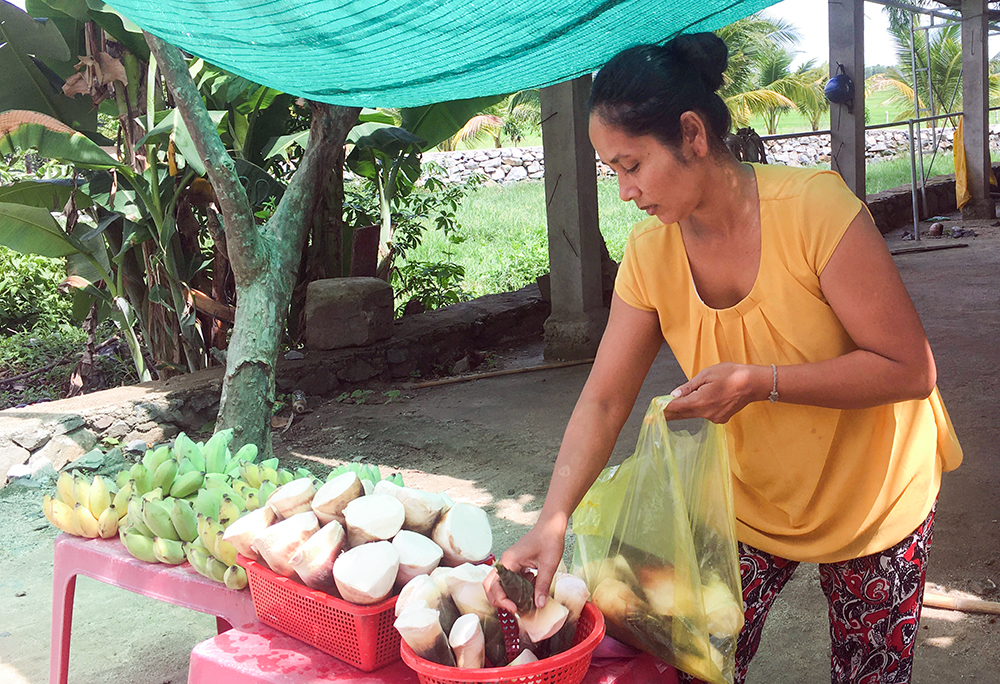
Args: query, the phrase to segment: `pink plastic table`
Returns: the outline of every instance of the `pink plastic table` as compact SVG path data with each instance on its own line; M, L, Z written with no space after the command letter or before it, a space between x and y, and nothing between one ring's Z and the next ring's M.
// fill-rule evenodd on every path
M219 631L256 623L256 617L249 591L233 591L200 575L186 563L176 566L147 563L131 556L118 539L86 539L61 533L55 540L53 576L53 599L50 656L50 684L67 684L74 595L77 575L83 575L152 598L216 616Z
M231 630L196 645L191 654L187 684L418 684L417 675L400 661L373 672L361 671L294 638L261 623ZM677 684L675 671L648 656L643 655L635 658L613 659L594 659L582 684Z

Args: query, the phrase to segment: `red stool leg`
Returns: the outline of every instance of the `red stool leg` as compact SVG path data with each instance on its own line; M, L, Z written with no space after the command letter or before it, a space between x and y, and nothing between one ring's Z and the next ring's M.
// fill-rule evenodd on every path
M50 661L49 684L67 684L70 650L70 645L76 576L72 575L65 577L59 576L58 553L54 566Z
M216 617L217 629L217 633L220 634L231 629L232 629L232 625L225 619L221 617Z

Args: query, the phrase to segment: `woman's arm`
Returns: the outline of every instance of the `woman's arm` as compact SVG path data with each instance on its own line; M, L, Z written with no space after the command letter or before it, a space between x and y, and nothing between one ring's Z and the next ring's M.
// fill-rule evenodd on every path
M936 368L927 338L915 308L904 286L884 240L866 211L861 211L851 223L820 276L820 285L825 297L858 349L836 358L818 362L778 367L777 389L782 402L841 409L859 409L929 396L936 383ZM699 416L723 423L750 402L767 400L772 388L771 367L733 364L719 364L704 370L674 392L681 398L669 403L667 419Z
M630 413L642 384L663 341L657 314L631 307L614 294L608 323L600 344L593 367L573 411L562 440L544 504L537 523L525 536L503 554L501 560L507 568L515 571L525 567L537 569L536 605L544 605L550 582L563 553L565 533L570 515L605 466L621 430ZM494 573L487 579L487 590L491 600L513 612L515 606L506 600Z

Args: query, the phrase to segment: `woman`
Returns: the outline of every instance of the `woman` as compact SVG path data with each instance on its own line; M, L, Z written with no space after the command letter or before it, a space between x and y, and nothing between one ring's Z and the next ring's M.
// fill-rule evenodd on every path
M942 474L961 463L961 451L936 387L936 368L925 333L882 238L867 210L834 172L741 164L729 154L722 139L730 127L729 111L716 93L728 60L725 44L711 33L678 37L663 46L636 46L616 56L595 76L590 103L590 137L601 159L618 173L621 200L632 201L651 216L632 230L618 276L608 324L592 370L567 427L538 523L501 558L510 569L536 568L538 587L546 587L563 552L568 518L604 466L662 342L666 340L689 380L673 391L666 419L701 417L727 425L746 619L737 647L736 682L743 682L771 604L799 562L820 563L821 585L830 603L833 682L909 682L935 504ZM513 610L493 575L485 583L493 603Z

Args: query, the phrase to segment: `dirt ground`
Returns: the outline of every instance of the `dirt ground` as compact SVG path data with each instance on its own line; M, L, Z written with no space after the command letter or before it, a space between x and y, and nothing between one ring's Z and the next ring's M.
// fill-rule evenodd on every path
M390 387L376 387L365 405L325 401L275 439L276 454L284 460L312 464L317 472L342 460L361 460L401 471L408 483L483 505L494 518L494 549L502 551L530 526L538 513L560 437L589 369L588 365L415 390L407 389L389 403L376 403ZM945 477L939 504L928 579L945 590L1000 601L1000 452L1000 230L965 222L980 233L975 239L925 241L922 246L968 243L965 248L898 255L896 261L922 317L936 355L940 387L966 453L963 467ZM78 583L69 681L73 683L120 682L175 684L185 683L189 648L214 633L214 619L81 578ZM40 493L13 486L0 492L0 684L40 684L47 680L51 598L52 539L56 535L39 513ZM815 566L802 566L781 596L764 632L761 648L750 670L750 684L781 682L816 684L829 681L827 616ZM993 617L925 609L913 677L914 684L962 681L996 682L1000 677L1000 626ZM684 379L668 351L659 356L611 459L616 463L631 453L648 399L671 390ZM499 352L495 360L505 368L541 364L541 345ZM917 246L890 236L890 247Z

